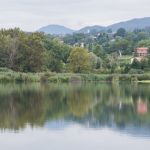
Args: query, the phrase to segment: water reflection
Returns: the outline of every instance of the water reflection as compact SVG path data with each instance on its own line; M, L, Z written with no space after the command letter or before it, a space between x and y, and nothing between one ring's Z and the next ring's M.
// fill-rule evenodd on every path
M30 84L8 84L4 85L0 84L0 130L3 131L7 130L20 132L20 130L25 129L29 125L32 127L39 127L48 128L49 130L53 130L64 129L71 125L77 124L86 128L99 129L106 128L106 127L114 131L117 131L121 133L126 133L135 136L145 136L150 137L150 95L149 88L150 90L150 85L128 85L94 84L78 84L60 85L56 84L50 85Z

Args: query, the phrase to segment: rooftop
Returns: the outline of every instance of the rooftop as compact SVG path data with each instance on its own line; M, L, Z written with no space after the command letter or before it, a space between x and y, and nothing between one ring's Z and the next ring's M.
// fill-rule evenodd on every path
M137 50L135 51L148 51L149 48L147 47L140 47L135 49Z

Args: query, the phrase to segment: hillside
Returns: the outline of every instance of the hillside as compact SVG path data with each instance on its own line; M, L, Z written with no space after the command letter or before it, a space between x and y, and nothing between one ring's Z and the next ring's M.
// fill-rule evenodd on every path
M38 31L43 32L47 34L60 35L72 34L74 31L74 30L68 28L60 25L50 25L43 27L38 30Z
M94 26L88 26L81 29L76 32L79 33L85 33L86 34L92 32L99 32L106 29L105 28L104 26L100 26L96 25Z
M63 35L77 33L85 33L85 34L93 32L97 32L104 31L110 29L112 29L113 32L117 31L120 28L124 28L128 31L133 31L135 29L143 29L147 27L150 27L150 17L145 17L147 18L142 18L134 19L127 21L117 23L107 26L106 27L97 25L93 26L87 26L83 28L82 28L79 30L73 30L69 28L63 26L57 25L49 25L41 28L37 31L43 32L47 34L59 35Z
M114 31L118 30L120 28L124 28L129 31L133 31L135 29L142 29L148 27L150 27L150 17L148 17L146 18L133 19L128 21L127 21L114 24L107 27L107 29L112 29Z

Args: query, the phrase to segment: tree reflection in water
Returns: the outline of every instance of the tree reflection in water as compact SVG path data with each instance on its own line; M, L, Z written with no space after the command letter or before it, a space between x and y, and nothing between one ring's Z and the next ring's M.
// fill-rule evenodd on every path
M38 126L44 126L44 123L59 120L68 121L72 121L93 128L100 128L104 126L113 127L120 129L125 128L129 126L146 128L150 129L150 95L149 88L150 90L150 85L144 85L112 84L89 84L55 84L51 85L33 84L0 84L0 126L1 130L8 129L16 131L26 127L27 124L29 124L33 127Z

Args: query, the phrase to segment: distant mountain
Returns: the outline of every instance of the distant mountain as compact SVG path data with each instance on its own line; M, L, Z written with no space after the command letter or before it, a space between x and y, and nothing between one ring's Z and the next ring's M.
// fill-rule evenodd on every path
M127 21L122 22L110 25L111 26L105 26L107 27L97 25L93 26L88 26L83 28L79 30L73 30L69 28L63 26L57 25L49 25L45 27L40 28L38 31L43 32L47 34L59 35L63 35L77 33L86 33L84 34L95 32L105 31L109 29L112 29L113 32L115 32L120 28L124 28L128 31L133 31L135 29L143 29L147 27L150 27L150 17L145 17L147 18L142 18L134 19Z
M62 35L71 34L75 31L71 29L60 25L50 25L43 27L38 30L39 32L43 32L47 34L60 35Z
M128 31L133 31L135 29L143 29L147 27L150 27L150 17L148 17L146 18L133 19L128 21L127 21L114 24L107 27L107 29L113 29L111 30L116 31L120 28L124 28Z
M94 26L88 26L81 29L76 32L79 33L85 33L85 34L93 32L99 32L106 29L104 28L106 27L96 25Z

